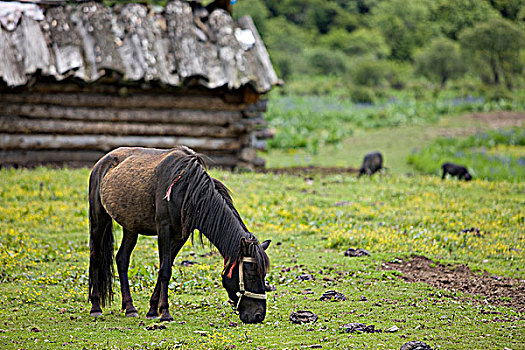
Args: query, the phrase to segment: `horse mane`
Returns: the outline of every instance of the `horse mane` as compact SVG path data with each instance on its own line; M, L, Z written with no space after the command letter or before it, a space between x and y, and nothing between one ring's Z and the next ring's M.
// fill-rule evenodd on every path
M201 241L203 234L218 249L225 259L227 268L240 259L241 255L241 238L244 237L249 246L249 255L256 259L259 274L264 277L269 267L269 259L256 238L247 228L233 204L230 190L221 182L208 174L202 157L187 147L181 147L172 171L172 178L170 182L178 187L185 188L181 209L182 227L184 237L192 235L195 229L199 230Z

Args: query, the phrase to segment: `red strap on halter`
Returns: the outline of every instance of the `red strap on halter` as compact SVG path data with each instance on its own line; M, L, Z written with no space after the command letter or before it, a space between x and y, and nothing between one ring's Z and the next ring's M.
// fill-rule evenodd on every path
M231 279L232 277L233 270L236 265L237 265L237 261L235 261L231 266L226 276ZM225 268L226 266L226 258L225 260Z

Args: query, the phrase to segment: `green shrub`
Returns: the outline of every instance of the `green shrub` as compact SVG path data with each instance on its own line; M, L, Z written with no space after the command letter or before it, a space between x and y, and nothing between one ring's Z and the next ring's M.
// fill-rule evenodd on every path
M355 87L357 86L352 86L349 90L351 100L355 103L368 103L373 104L376 100L376 95L373 89L365 86Z
M356 59L350 69L352 80L356 85L365 86L377 87L385 83L388 71L388 67L386 66L385 61L377 60L370 57Z
M448 80L459 77L466 71L460 52L459 45L450 39L446 38L435 38L425 47L417 53L415 55L415 62L416 72L439 84L443 89Z
M281 95L313 96L348 96L348 91L347 83L339 77L332 75L317 75L313 76L309 75L296 75L292 79L288 80L284 86L279 89ZM274 89L271 94L275 91Z
M333 98L310 96L305 97L293 96L285 96L277 99L273 99L269 105L268 111L265 115L270 127L276 130L274 138L269 140L268 144L269 148L291 149L296 148L306 148L315 153L322 145L337 145L345 137L349 136L353 133L353 129L345 121L348 110L343 107L351 104L343 102Z
M336 75L346 72L346 66L347 56L342 52L338 50L333 49L329 49L322 47L315 47L317 48L310 49L306 51L307 58L309 65L312 69L314 74L323 74L327 75L332 74Z
M511 100L513 99L513 95L512 94L505 86L501 85L496 85L498 86L487 87L484 94L485 98L489 101Z
M377 30L362 28L356 30L350 33L344 29L338 28L334 28L327 34L320 37L320 44L331 48L341 50L346 54L352 56L363 56L368 55L380 59L390 55L390 49L386 43L381 33Z
M389 60L385 62L386 70L386 80L391 88L398 90L404 89L407 85L408 81L412 78L413 74L413 69L410 63Z

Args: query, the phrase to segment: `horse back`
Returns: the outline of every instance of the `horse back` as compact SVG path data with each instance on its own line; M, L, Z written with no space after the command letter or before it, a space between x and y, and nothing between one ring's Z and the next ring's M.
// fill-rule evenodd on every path
M132 147L123 147L110 152L94 166L92 173L100 177L98 183L100 184L98 189L102 205L109 215L117 222L126 229L136 233L151 235L156 235L156 202L159 191L157 189L159 182L157 169L162 162L174 152L178 152L178 149L166 150ZM108 169L104 173L98 169Z

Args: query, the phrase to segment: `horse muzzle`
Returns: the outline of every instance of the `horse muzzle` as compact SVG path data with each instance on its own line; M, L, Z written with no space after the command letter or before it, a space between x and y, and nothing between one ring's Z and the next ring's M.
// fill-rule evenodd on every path
M248 324L254 324L263 322L265 318L265 310L261 312L249 313L240 313L239 316L242 322Z

